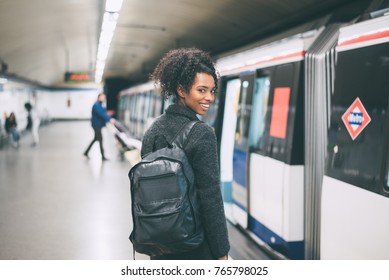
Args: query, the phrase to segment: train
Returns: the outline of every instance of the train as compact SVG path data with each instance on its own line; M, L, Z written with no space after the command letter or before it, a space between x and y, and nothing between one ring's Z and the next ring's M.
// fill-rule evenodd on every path
M216 57L216 65L220 75L217 98L208 114L201 119L215 129L219 147L221 187L227 219L242 230L268 252L281 259L389 259L389 184L388 179L389 165L389 16L387 8L366 18L359 17L343 22L329 20L319 26L305 30L295 30L238 49ZM140 139L148 126L170 104L159 96L159 90L150 82L123 90L119 96L118 118L135 138Z

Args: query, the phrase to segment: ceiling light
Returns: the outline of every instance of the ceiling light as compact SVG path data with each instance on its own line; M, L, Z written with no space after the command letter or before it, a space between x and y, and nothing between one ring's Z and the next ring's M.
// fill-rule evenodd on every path
M108 12L119 12L121 8L123 0L107 0L105 10Z
M106 0L106 10L103 17L101 32L99 39L99 44L97 50L96 64L95 75L95 82L100 84L104 72L105 64L112 39L113 37L122 3L123 0Z

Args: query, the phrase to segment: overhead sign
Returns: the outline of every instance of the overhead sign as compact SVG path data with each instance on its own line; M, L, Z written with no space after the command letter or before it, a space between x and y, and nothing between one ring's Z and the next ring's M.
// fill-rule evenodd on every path
M65 75L65 82L82 82L91 81L92 79L92 78L89 72L66 72Z
M371 119L359 98L356 98L356 99L351 105L345 113L343 114L342 119L350 135L353 140L363 131L366 126L370 123Z

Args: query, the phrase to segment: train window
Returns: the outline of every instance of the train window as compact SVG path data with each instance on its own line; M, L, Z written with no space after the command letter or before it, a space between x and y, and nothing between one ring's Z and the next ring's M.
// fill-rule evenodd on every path
M253 100L253 108L251 121L250 128L250 137L249 141L250 149L255 150L260 150L262 140L265 129L266 113L267 113L269 93L270 79L269 77L261 77L256 79Z
M385 136L388 132L388 117L387 112L388 108L389 76L389 43L384 43L346 51L339 52L337 61L335 85L331 108L331 120L328 135L328 154L326 164L326 174L332 177L379 194L383 194L383 185L389 185L384 180L387 170L383 169L387 162L385 150ZM351 110L350 115L364 116L365 112L370 116L371 120L358 135L354 135L352 130L356 130L354 122L347 123L342 121L342 115ZM354 106L354 102L358 97L362 105Z
M246 150L248 147L249 128L250 124L251 112L252 95L254 80L254 76L242 77L241 88L240 88L238 108L237 109L237 121L235 133L235 143L236 147L242 150Z
M301 61L297 62L279 65L269 70L270 82L269 94L267 103L268 107L265 123L265 130L260 145L260 150L264 152L266 156L293 165L302 164L304 160L304 136L303 123L304 119L303 88L303 79L302 81L303 69Z
M121 97L118 102L119 114L118 112L119 116L118 114L119 120L121 120L123 123L122 112L124 112L125 108L124 110L125 106L125 98L123 97Z

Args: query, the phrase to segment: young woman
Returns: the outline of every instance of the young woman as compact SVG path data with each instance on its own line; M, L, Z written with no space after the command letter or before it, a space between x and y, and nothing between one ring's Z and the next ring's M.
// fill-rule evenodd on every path
M149 77L161 88L161 93L165 98L174 97L174 103L168 107L165 113L155 121L145 134L142 141L142 156L167 146L167 139L172 139L187 122L198 119L196 115L205 115L215 98L218 76L213 63L209 55L201 50L193 48L172 50L164 56ZM193 127L184 149L195 174L195 186L200 207L201 217L205 233L205 239L202 245L191 251L179 254L163 255L151 259L226 259L230 248L222 198L220 188L218 159L216 139L213 129L203 122L199 122Z

